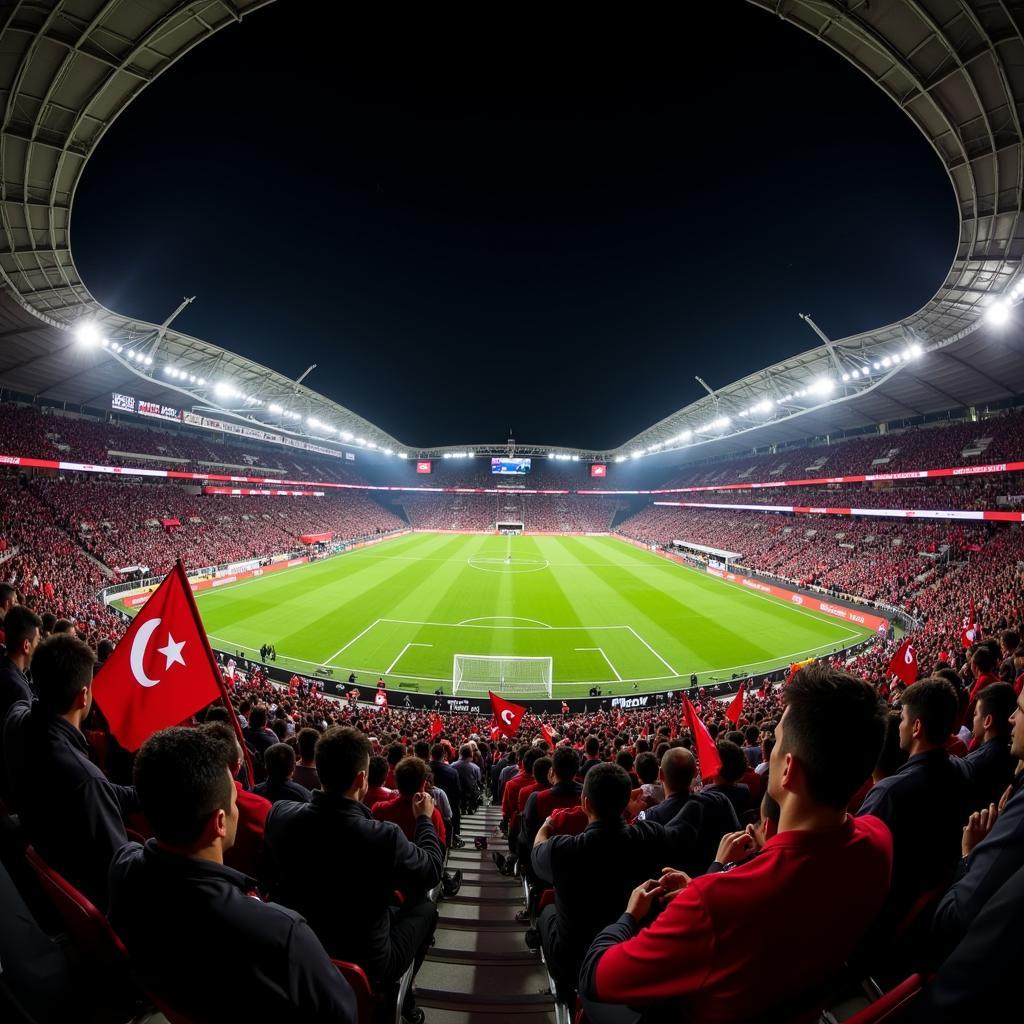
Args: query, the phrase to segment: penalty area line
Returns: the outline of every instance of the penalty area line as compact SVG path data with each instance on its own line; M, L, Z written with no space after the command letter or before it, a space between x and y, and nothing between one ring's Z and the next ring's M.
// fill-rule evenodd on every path
M383 620L377 619L368 626L344 645L340 648L323 663L325 667Z
M625 626L634 636L642 644L667 668L674 677L679 677L680 673L675 670L650 644L639 635L633 627L629 626Z
M618 681L623 682L622 678L604 651L602 647L591 647L587 648L576 648L575 651L595 651L599 652Z
M405 654L408 649L413 646L420 647L432 647L432 644L411 642L405 645L394 660L384 672L383 675L389 675L397 664Z

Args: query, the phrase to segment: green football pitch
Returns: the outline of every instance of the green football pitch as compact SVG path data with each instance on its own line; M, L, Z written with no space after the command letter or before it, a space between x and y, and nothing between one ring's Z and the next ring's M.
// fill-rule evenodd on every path
M276 645L279 666L309 673L326 665L342 680L352 671L367 685L383 674L392 687L431 692L440 686L451 692L455 654L551 657L554 695L583 697L594 684L615 695L686 687L693 671L703 683L786 666L792 661L829 652L868 636L867 631L725 582L610 537L585 537L411 534L329 559L197 594L199 609L213 646L255 657L263 642Z

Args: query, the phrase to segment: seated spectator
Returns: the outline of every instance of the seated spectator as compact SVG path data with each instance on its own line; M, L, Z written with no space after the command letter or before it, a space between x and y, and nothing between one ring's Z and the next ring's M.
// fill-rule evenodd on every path
M143 847L132 842L119 850L110 869L111 897L110 919L146 986L191 1022L248 1020L357 1022L355 995L305 921L292 910L251 897L254 880L224 865L224 854L232 845L237 824L237 793L217 740L202 729L172 728L154 734L139 750L133 772L143 809L156 835Z
M41 619L29 608L16 604L6 614L3 620L6 639L6 653L0 656L0 727L11 706L18 701L30 702L33 698L31 683L30 665L33 653L40 640Z
M972 814L962 835L961 859L953 884L937 906L933 919L933 963L938 963L953 946L962 939L971 923L981 912L983 907L1024 863L1024 772L1017 772L997 805ZM1024 760L1024 696L1018 698L1011 720L1010 754L1018 761Z
M311 795L309 790L295 782L292 777L295 769L295 753L292 747L286 743L275 743L264 752L264 763L266 775L266 780L253 788L257 795L269 800L272 804L282 800L292 800L305 803L310 801Z
M632 792L627 814L628 820L634 820L640 812L660 803L665 797L664 785L659 781L659 763L657 757L648 750L637 756L634 766L640 785Z
M397 790L385 787L384 782L390 771L387 760L379 755L373 755L370 760L368 771L368 784L366 792L362 797L362 801L366 806L371 808L376 804L390 800L397 796Z
M750 768L756 770L762 759L762 750L759 741L760 732L756 725L750 725L744 731L744 743L742 747L744 754L748 761Z
M544 908L538 921L541 943L561 996L567 996L575 989L575 980L585 952L594 936L618 915L630 891L646 876L659 873L663 866L677 863L683 848L692 837L688 830L683 834L646 820L629 827L623 817L630 798L631 780L625 770L617 764L602 763L589 770L584 781L581 802L589 824L580 836L552 835L548 818L536 835L531 859L533 874L555 890L555 905Z
M381 821L390 821L397 825L411 842L415 840L418 818L413 808L414 798L428 789L429 773L426 763L418 757L412 756L401 759L395 769L395 779L398 791L396 796L374 804L371 808L373 816ZM441 844L445 844L446 834L441 813L435 804L431 818Z
M265 751L272 745L278 741L276 734L267 727L268 718L267 707L258 705L252 708L248 720L249 724L243 731L244 739L261 765Z
M1011 718L1017 704L1017 696L1010 683L995 683L979 691L972 724L972 738L977 745L963 761L970 783L972 809L978 810L998 801L1012 780L1017 763L1010 751Z
M551 762L550 776L552 783L551 788L530 793L523 815L523 841L531 851L537 833L542 823L558 809L578 807L583 787L574 780L579 768L579 755L572 747L560 746L555 749Z
M436 786L444 792L448 798L452 815L452 823L450 845L454 850L465 845L458 834L461 826L461 809L462 789L459 773L446 762L446 746L439 742L431 745L429 767Z
M134 787L113 785L89 758L88 747L80 726L91 710L94 654L84 642L68 634L56 634L37 646L32 659L33 683L38 697L31 705L20 701L12 706L4 723L3 746L9 795L28 838L44 860L101 909L107 906L107 872L114 852L128 842L123 819L138 808Z
M728 740L717 742L718 752L722 762L722 766L712 785L705 787L709 791L723 793L732 804L740 821L756 806L749 785L740 781L750 768L741 747L737 744Z
M791 1000L802 978L808 989L822 984L838 972L883 905L892 863L891 839L884 824L875 819L849 817L846 804L874 765L882 742L884 711L870 685L818 663L799 670L783 693L786 709L778 724L769 777L770 794L780 804L778 834L765 842L755 826L723 838L716 864L708 874L692 880L679 871L666 871L634 888L622 916L598 935L588 951L579 979L588 1018L599 1021L607 1003L654 1009L666 1018L691 1022L756 1020L764 1018ZM648 928L642 925L660 896L667 896L666 907ZM750 929L750 921L772 922L770 927ZM794 955L800 964L799 979L793 974Z
M428 892L442 878L443 848L432 822L433 799L422 791L411 798L416 822L412 843L394 823L374 820L364 802L372 746L367 735L348 727L331 727L319 738L316 749L316 763L322 786L307 805L284 801L273 806L267 821L266 840L267 863L266 878L269 896L303 913L333 958L354 961L364 968L376 989L391 988L412 963L418 971L434 932L438 912L431 901L411 898L408 894ZM351 884L326 886L320 873L309 869L312 862L330 863L333 872ZM402 1013L411 1023L424 1020L411 991ZM408 896L400 908L393 905L393 895L397 888Z
M920 896L951 879L960 854L962 830L969 811L968 783L957 761L952 760L944 746L954 726L958 708L957 696L948 681L933 678L918 681L904 691L899 732L901 748L909 755L906 764L891 776L876 783L864 799L860 813L882 819L892 832L894 860L892 886L888 908L889 922L898 925Z
M659 777L663 787L664 799L656 805L640 812L639 818L666 825L678 815L690 797L690 791L696 775L696 761L691 751L684 747L669 748L663 756L659 769Z
M238 822L233 843L225 852L225 863L230 867L247 875L256 875L264 843L265 822L272 805L266 798L244 788L238 778L243 762L243 752L234 730L223 722L211 721L208 714L206 723L200 729L216 742L225 765L235 781Z
M462 812L471 814L479 804L481 784L481 769L473 759L473 748L467 743L460 747L459 758L452 767L459 775L461 790Z
M320 734L316 729L307 727L300 730L296 736L298 760L292 776L293 781L311 791L320 788L319 777L316 772L315 761L315 746Z

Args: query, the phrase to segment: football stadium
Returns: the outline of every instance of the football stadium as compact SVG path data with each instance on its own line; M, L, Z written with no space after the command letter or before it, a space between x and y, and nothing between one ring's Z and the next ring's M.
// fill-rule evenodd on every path
M347 1024L820 1024L979 1020L1013 1011L1024 892L1024 4L1011 0L723 0L678 11L686 27L594 24L448 27L296 0L13 0L0 6L0 915L0 1018L6 1022L338 1021Z

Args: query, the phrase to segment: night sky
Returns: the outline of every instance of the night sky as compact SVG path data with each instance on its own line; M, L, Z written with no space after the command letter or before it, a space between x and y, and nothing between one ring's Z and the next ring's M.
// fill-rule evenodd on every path
M466 444L504 440L598 447L614 446L701 395L694 373L716 387L812 346L817 340L796 314L807 311L835 339L907 315L932 296L952 261L957 225L953 192L934 152L894 104L839 56L794 28L738 0L686 4L689 21L632 14L629 25L593 17L561 23L513 8L489 9L488 20L410 21L392 6L370 14L314 0L281 0L197 48L142 94L109 131L87 167L73 207L72 244L78 266L96 298L122 313L161 322L185 294L199 296L175 326L295 377L315 361L309 384L411 445Z

